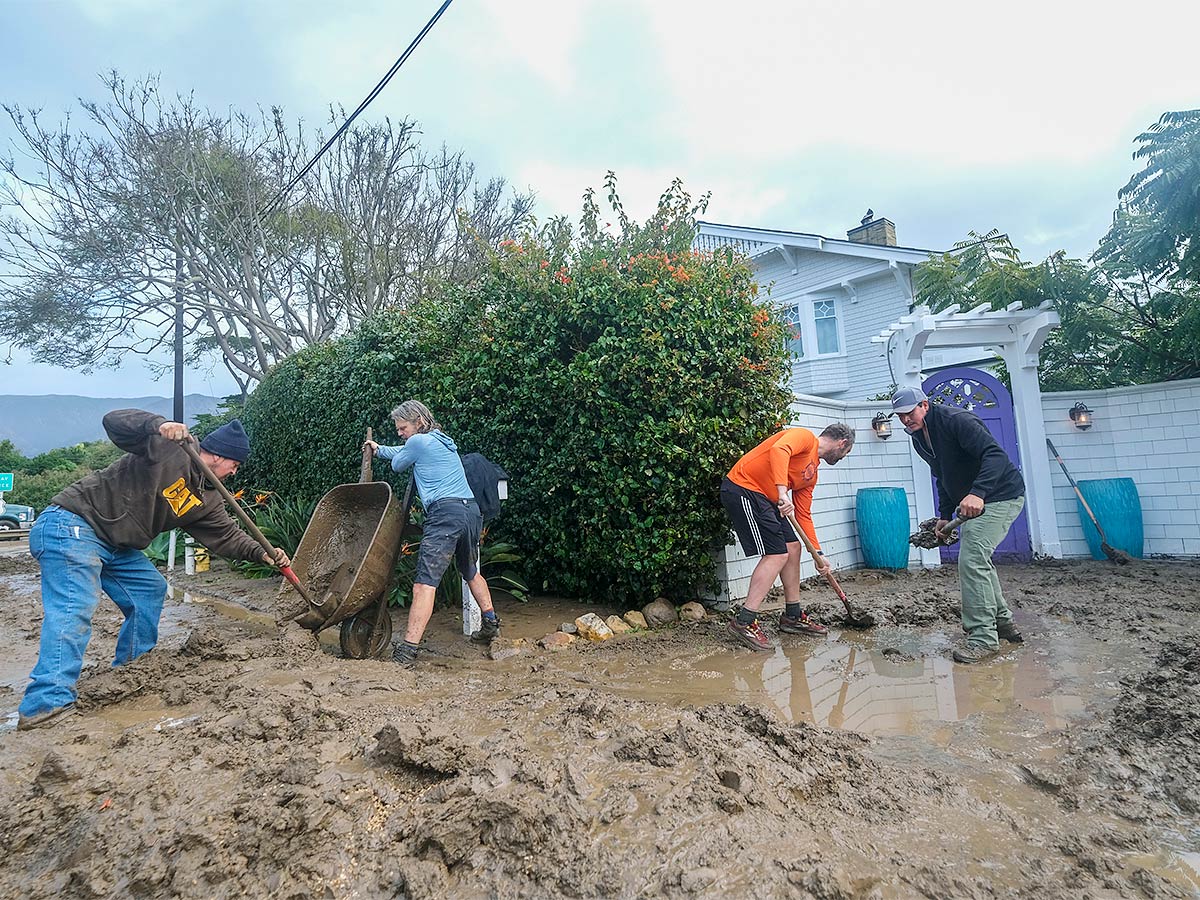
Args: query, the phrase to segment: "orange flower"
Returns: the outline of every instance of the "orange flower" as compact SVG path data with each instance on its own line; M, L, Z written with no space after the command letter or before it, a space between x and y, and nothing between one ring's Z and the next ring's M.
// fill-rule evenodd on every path
M548 268L550 264L548 260L544 260L540 263L540 267L543 271Z

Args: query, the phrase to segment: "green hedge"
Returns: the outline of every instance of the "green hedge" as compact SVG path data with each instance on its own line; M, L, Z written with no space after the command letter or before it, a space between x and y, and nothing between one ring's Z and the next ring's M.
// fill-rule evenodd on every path
M641 227L623 217L614 192L610 194L622 226L619 238L603 227L589 195L582 236L574 241L561 221L498 248L487 276L477 286L448 288L432 301L377 317L343 340L302 352L280 364L250 397L243 416L255 449L240 481L291 496L315 496L340 482L357 480L364 427L395 442L387 415L397 402L412 397L427 403L463 452L480 451L510 472L510 493L496 529L524 553L531 588L591 599L643 603L661 593L683 598L715 584L712 550L728 538L728 523L718 501L719 480L740 454L780 425L790 396L781 388L786 362L781 323L756 298L757 289L746 262L730 253L702 254L689 251L695 208L677 183L664 197L657 214Z

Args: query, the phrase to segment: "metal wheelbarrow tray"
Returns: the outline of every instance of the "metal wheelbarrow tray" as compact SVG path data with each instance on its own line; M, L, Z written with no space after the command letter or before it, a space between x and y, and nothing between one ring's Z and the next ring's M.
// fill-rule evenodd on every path
M292 620L316 633L335 625L341 625L340 640L342 651L348 657L362 659L378 655L390 643L392 627L386 601L412 503L413 486L411 480L402 499L398 499L387 482L370 482L370 451L364 453L363 481L339 485L326 493L317 504L291 563L300 581L308 587L312 603L303 602L292 585L285 583L280 593L279 608L286 611L280 621Z

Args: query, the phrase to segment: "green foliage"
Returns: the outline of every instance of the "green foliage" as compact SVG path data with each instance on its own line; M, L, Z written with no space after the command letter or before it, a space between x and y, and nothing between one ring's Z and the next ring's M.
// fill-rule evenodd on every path
M480 569L493 593L503 592L522 602L527 602L529 589L522 578L511 566L523 559L515 546L506 542L488 541L485 533L480 552ZM420 543L418 538L404 543L397 561L395 575L388 599L390 606L407 607L411 600ZM462 580L456 562L453 558L435 593L435 606L448 605L455 608L462 608Z
M170 531L158 534L144 550L145 555L156 565L161 566L167 563L170 552ZM185 542L181 532L177 537L175 552L175 565L182 565L185 557Z
M306 350L280 363L248 400L243 419L255 445L246 477L290 496L316 496L338 483L357 480L361 440L368 425L385 441L390 438L389 410L411 396L426 401L464 452L481 451L510 472L510 498L496 524L499 539L522 547L533 585L547 592L639 603L661 593L688 595L715 582L712 549L726 541L729 527L717 499L720 478L741 453L779 426L791 397L781 386L787 363L782 322L760 302L750 268L732 252L695 253L688 249L703 200L696 204L676 181L660 199L658 211L642 226L624 215L611 173L606 184L619 233L605 226L591 190L586 194L582 227L575 239L564 220L554 220L496 248L488 271L472 286L448 286L429 300L375 317L342 340Z
M14 490L6 493L5 501L31 506L40 511L45 508L58 492L94 471L105 467L121 456L122 452L107 440L76 444L70 447L57 448L30 458L23 456L9 440L0 441L0 470L14 473Z
M1135 137L1134 159L1145 160L1145 167L1133 176L1118 195L1125 204L1115 217L1113 228L1102 244L1099 255L1106 259L1112 249L1155 278L1178 276L1193 282L1200 281L1200 109L1164 113L1147 131Z
M316 500L298 499L283 499L266 495L260 495L254 504L243 504L262 533L273 546L283 548L290 556L295 553L316 505ZM274 577L280 572L276 567L253 561L237 561L232 563L232 567L253 578Z

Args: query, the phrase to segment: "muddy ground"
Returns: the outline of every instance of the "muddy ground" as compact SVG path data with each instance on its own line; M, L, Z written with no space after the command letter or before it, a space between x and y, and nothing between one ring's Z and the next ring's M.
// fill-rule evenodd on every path
M168 602L159 649L118 670L108 669L120 616L106 599L100 606L76 715L48 729L0 734L0 896L49 897L1037 897L1187 897L1200 893L1200 652L1197 648L1200 563L1149 560L1127 568L1089 562L1002 568L1002 581L1028 641L977 667L954 666L947 657L958 632L954 570L909 574L847 573L844 587L881 622L868 633L835 628L827 640L784 635L771 653L752 654L724 637L722 617L550 653L531 644L585 607L560 601L498 602L507 636L530 639L528 652L498 663L462 638L455 610L438 610L418 670L338 658L335 636L277 631L270 615L277 583L248 581L220 568L191 580ZM0 679L0 709L13 711L36 650L39 610L36 567L28 558L0 557L0 637L7 652ZM837 604L816 586L804 596L819 618L837 625Z

